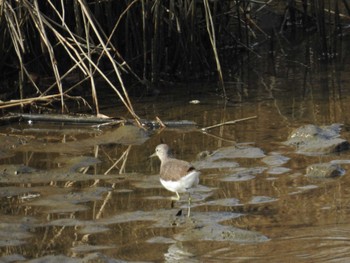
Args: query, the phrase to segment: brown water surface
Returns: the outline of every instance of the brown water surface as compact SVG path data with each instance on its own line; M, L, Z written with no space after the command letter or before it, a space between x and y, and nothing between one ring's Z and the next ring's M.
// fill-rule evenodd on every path
M350 141L349 127L350 93L349 71L332 65L305 73L302 64L279 69L277 61L273 75L268 67L252 80L245 78L226 84L230 101L224 102L221 97L215 95L216 85L207 83L189 84L198 86L196 94L185 85L169 85L170 94L134 101L135 110L145 119L154 119L157 115L164 121L190 120L197 123L197 127L174 127L145 133L133 127L103 128L45 125L37 123L22 123L1 127L0 178L0 239L1 261L18 262L31 259L58 262L79 262L80 257L86 260L105 262L112 259L124 261L195 262L348 262L350 258L349 240L350 226L349 208L350 204L350 151L313 157L297 154L295 148L282 145L292 130L305 124L328 125L335 123L343 124L341 137ZM161 141L171 145L177 158L194 162L201 170L200 187L194 191L190 218L186 218L187 208L186 194L178 203L170 199L173 194L162 188L158 180L159 160L147 158ZM345 171L343 176L330 179L312 179L305 176L307 165L329 161L338 162ZM211 152L229 146L221 158L214 162L198 162L198 154L205 151ZM211 129L205 134L199 128L252 116L257 118ZM124 116L124 109L107 108L104 113L115 116ZM227 156L239 149L240 156ZM198 104L188 103L192 100L200 100ZM182 215L176 215L182 208ZM110 169L119 158L117 165Z

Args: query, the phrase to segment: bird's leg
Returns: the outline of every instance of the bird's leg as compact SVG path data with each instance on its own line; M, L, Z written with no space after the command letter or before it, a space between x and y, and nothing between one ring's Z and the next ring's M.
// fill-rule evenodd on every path
M178 192L175 192L177 196L175 197L173 197L170 199L178 201L179 199L180 201L180 194L179 196Z
M188 199L188 212L187 217L190 217L190 213L191 203L191 196L189 192Z

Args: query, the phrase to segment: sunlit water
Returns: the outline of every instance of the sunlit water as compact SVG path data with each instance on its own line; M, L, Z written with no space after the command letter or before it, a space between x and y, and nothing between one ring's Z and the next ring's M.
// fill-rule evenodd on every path
M128 261L189 262L346 262L350 260L349 238L350 228L349 210L350 190L350 152L318 156L307 156L296 153L294 148L283 145L292 130L305 124L328 125L335 123L344 124L340 137L349 140L350 76L346 59L325 65L309 56L297 54L291 58L281 56L246 62L244 71L226 85L227 102L216 94L222 90L216 84L202 83L182 85L168 84L166 94L134 100L135 111L143 118L153 121L157 115L162 121L191 120L198 126L158 129L145 134L131 131L121 134L104 136L115 129L48 125L20 123L1 127L3 149L1 174L0 245L2 260L12 262L37 258L60 262L82 258L94 261L112 259ZM223 160L220 167L203 167L199 188L194 194L190 218L175 215L180 209L186 215L187 203L185 195L178 203L169 199L173 194L162 188L158 180L159 160L147 158L162 141L173 147L177 158L195 161L199 152L216 150L228 146L261 149L262 155ZM340 163L346 174L338 178L317 180L304 177L307 165L334 160ZM199 129L211 125L255 116L255 118L211 129L204 133ZM109 107L104 113L115 116L125 116L124 108ZM270 156L280 156L276 165L268 161ZM190 100L199 100L199 104L191 104ZM109 170L120 157L120 162ZM248 65L256 68L250 71Z

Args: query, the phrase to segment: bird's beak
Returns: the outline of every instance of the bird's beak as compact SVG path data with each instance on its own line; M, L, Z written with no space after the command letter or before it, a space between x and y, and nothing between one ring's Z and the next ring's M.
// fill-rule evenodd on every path
M153 154L148 157L151 158L152 158L157 156L156 152L154 153Z

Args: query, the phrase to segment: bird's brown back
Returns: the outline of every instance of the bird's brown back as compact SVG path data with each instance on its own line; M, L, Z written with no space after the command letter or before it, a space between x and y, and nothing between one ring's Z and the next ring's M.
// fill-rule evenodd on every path
M171 181L175 181L179 180L179 179L195 169L191 164L185 161L171 158L168 158L166 161L161 164L160 171L160 177L164 180Z

